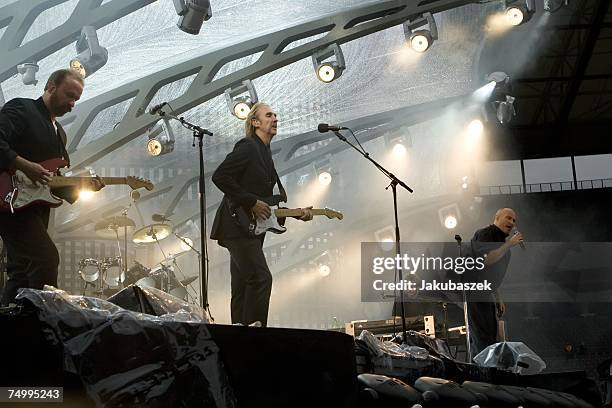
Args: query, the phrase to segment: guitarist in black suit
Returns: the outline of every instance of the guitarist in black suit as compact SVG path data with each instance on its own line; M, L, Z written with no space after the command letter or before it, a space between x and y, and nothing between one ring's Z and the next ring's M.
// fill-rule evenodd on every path
M269 143L277 133L277 116L270 106L263 103L257 103L252 108L245 121L246 137L238 141L233 149L212 175L212 181L225 194L218 209L212 226L211 237L229 250L231 263L231 322L247 325L259 321L264 328L267 324L267 320L272 283L272 277L262 249L265 234L252 238L245 229L239 225L235 212L240 207L257 218L266 219L271 215L271 207L262 198L273 197L275 203L287 200L287 196L274 167ZM303 209L301 220L306 221L313 219L310 209ZM273 187L278 184L280 194L274 196Z
M83 92L84 80L74 71L64 69L53 72L45 85L43 96L37 99L16 98L7 102L0 111L0 170L20 170L33 182L44 184L49 183L53 175L38 163L53 158L62 158L69 161L66 149L66 134L56 119L71 111ZM42 289L44 285L57 286L59 254L47 231L50 212L50 208L43 205L32 205L14 213L0 213L0 234L7 248L7 270L8 280L0 303L6 305L14 301L18 288L29 288ZM70 187L54 190L54 194L72 203L77 199L78 191ZM92 187L97 191L104 186L100 180L95 180Z

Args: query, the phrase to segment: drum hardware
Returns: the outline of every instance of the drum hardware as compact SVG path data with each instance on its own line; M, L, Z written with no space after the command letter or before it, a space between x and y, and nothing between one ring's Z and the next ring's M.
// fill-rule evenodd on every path
M166 238L171 234L172 230L171 225L167 224L150 224L139 229L133 233L132 237L132 241L137 244L142 244L153 243L158 242Z
M96 223L95 230L98 235L104 238L116 238L119 257L111 258L107 258L102 262L106 262L107 268L111 272L106 275L110 277L107 283L111 287L116 287L121 285L127 273L127 245L128 229L133 230L136 224L131 218L127 217L128 207L122 209L122 215L110 217L104 219ZM119 230L123 227L124 245L124 249L122 250L119 235Z

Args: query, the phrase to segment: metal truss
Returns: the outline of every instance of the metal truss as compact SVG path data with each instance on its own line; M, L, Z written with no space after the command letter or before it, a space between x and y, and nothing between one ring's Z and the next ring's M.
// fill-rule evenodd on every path
M104 26L157 0L113 0L101 6L103 0L80 0L71 15L65 23L37 38L22 45L22 43L27 33L36 19L41 13L58 5L66 2L69 0L19 0L0 8L0 29L7 27L0 41L0 83L4 81L17 73L17 65L27 62L38 61L76 41L80 34L82 27L87 25L99 28Z
M408 126L435 118L446 107L462 100L469 95L464 95L377 114L343 123L342 125L351 128L363 143L378 138L403 126ZM336 154L348 148L346 144L336 140L332 141L326 146L305 154L295 157L295 153L300 147L335 137L331 133L323 134L313 131L290 137L272 144L274 158L278 174L282 176L308 166L318 159L327 155ZM152 192L143 194L140 199L140 203L152 200L158 201L162 194L166 198L157 205L158 212L168 215L173 213L189 187L197 184L197 172L187 171L157 185ZM59 240L80 239L97 239L95 236L77 232L80 228L104 217L115 214L129 204L129 198L123 197L90 210L86 214L64 222L55 221L55 238ZM191 207L184 209L173 217L175 226L181 226L189 220L197 218L199 214L199 206L195 201ZM205 175L208 181L218 163L207 163L209 170ZM207 214L214 212L218 206L219 200L207 206Z
M79 104L72 115L66 117L63 124L71 123L68 149L71 153L72 167L77 168L85 166L101 158L142 134L146 129L158 121L159 117L145 113L153 98L163 86L193 75L195 79L183 94L170 101L174 113L178 115L201 104L248 79L253 79L310 56L318 50L332 44L342 44L397 25L428 12L435 13L472 3L481 3L475 0L433 0L425 2L417 2L410 0L394 0L377 2L332 14L276 32L268 34L199 56L120 87ZM79 143L96 116L105 109L131 99L126 113L114 130L78 149ZM263 53L255 63L220 78L215 77L223 66L230 62L258 53ZM293 42L326 33L326 35L291 49L286 49Z

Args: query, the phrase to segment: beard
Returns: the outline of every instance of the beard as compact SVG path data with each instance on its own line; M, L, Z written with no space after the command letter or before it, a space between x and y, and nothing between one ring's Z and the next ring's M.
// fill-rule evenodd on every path
M70 107L67 105L62 105L59 101L59 99L55 93L50 96L50 109L52 114L56 117L60 117L70 111Z

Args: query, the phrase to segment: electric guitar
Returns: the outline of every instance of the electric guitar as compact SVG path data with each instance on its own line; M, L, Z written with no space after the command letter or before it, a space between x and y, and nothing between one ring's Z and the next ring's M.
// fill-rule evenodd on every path
M301 208L294 209L284 208L273 209L270 217L264 220L256 218L252 212L247 213L242 207L238 207L233 210L232 215L240 227L247 232L250 237L255 237L261 235L266 232L271 232L277 234L281 234L287 231L287 228L279 223L278 218L290 217L299 218L304 214ZM309 209L314 216L324 215L329 219L334 219L343 220L343 214L333 210L327 208L323 209ZM260 199L270 205L278 205L278 200L272 198Z
M92 185L93 177L75 177L53 176L50 182L45 185L33 183L22 171L18 170L14 172L4 171L0 171L0 212L14 212L34 204L43 204L53 207L58 207L64 201L53 194L52 189L56 188L73 186L88 187ZM106 185L128 185L133 189L144 188L150 191L154 188L153 184L149 181L137 177L130 176L126 177L101 177L100 180ZM67 161L57 158L38 163L54 174L58 169L67 166Z

